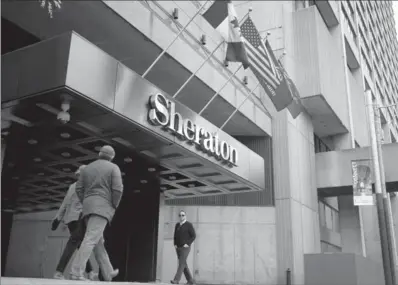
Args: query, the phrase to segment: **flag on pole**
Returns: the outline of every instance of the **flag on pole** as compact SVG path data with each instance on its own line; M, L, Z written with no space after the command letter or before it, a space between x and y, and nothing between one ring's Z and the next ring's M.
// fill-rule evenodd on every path
M282 86L284 93L287 87L289 91L291 99L292 97L291 103L287 107L289 111L294 119L302 112L303 108L301 101L299 92L293 81L288 74L284 68L280 60L277 60L267 39L266 39L264 44L271 60L275 69L278 79L281 80L280 87L285 84L286 86Z
M302 112L304 108L301 101L301 97L299 92L296 86L284 68L281 62L278 59L276 68L277 72L281 77L282 75L282 80L281 84L286 84L293 99L291 103L287 107L290 113L294 119Z
M299 92L296 86L290 77L285 77L285 79L292 95L293 100L289 106L287 107L289 111L293 118L294 119L302 112L304 108L301 101Z
M213 2L212 6L202 15L215 29L217 29L221 33L226 40L227 44L227 47L225 60L233 62L241 62L245 70L250 66L242 35L237 16L234 6L231 0L220 0Z
M270 98L278 112L279 111L287 107L292 101L292 97L286 84L281 84L282 77L278 73L274 63L270 56L274 56L272 50L267 50L261 37L253 22L248 15L241 26L242 34L245 39L245 45L247 49L248 56L251 69Z
M212 3L212 4L206 11L203 15L204 18L212 25L214 29L218 29L219 26L225 21L228 16L228 1L224 0L217 0Z

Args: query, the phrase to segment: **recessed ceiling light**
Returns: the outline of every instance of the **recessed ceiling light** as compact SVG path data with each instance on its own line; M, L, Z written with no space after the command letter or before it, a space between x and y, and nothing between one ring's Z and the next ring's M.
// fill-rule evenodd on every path
M140 181L141 184L145 184L149 181L145 180L140 180Z
M61 155L65 157L70 157L71 155L71 154L67 152L63 152Z
M132 162L132 159L129 157L125 157L127 158L124 158L124 160L127 164L128 163Z
M188 187L193 188L191 187L195 187L195 184L191 183L192 184L188 184Z
M69 138L72 136L68 133L62 133L59 135L63 138Z
M37 174L40 176L44 176L44 173L41 172Z
M171 180L175 180L177 178L174 176L169 176L170 181Z
M40 162L43 160L41 158L37 157L33 159L35 162Z
M12 209L4 209L1 211L6 212L13 213L16 211Z
M153 172L157 170L154 168L148 168L149 173L150 172Z
M29 144L33 145L38 143L38 141L34 139L29 139L28 142Z

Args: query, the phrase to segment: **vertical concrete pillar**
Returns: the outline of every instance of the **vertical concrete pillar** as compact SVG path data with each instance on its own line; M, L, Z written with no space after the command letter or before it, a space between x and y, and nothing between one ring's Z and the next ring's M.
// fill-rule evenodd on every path
M316 186L315 155L313 140L313 133L311 121L307 114L301 114L296 120L292 120L285 110L273 117L273 144L275 201L276 213L277 243L278 271L278 284L286 284L286 270L290 269L292 273L292 284L304 284L304 254L320 253L320 235L318 209L318 198Z
M361 208L353 205L353 196L344 196L338 197L339 209L339 217L340 229L342 241L342 252L353 253L366 257L366 250L365 235L363 223L364 218L363 217L365 208ZM349 133L345 134L337 135L333 137L334 150L343 150L352 148L351 141Z
M338 196L339 212L339 217L340 229L342 244L342 251L346 253L352 253L362 255L363 250L362 245L361 229L361 225L359 215L359 208L353 205L353 196Z
M157 256L156 275L156 282L161 282L162 274L163 252L164 242L164 238L165 232L164 234L165 220L165 197L163 193L160 194L159 209L158 230Z

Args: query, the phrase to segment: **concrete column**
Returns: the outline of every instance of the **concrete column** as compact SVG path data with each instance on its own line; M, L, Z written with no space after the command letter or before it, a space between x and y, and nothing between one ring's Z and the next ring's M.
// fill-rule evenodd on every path
M318 209L318 198L316 185L315 154L313 139L313 132L311 120L307 114L301 114L296 120L292 120L290 116L286 111L282 111L273 117L273 139L274 177L276 217L278 270L278 284L286 284L286 269L290 269L292 273L292 284L304 284L304 254L320 253L320 235Z
M362 256L363 249L362 245L361 228L360 220L359 215L359 208L353 205L353 196L338 196L339 210L339 217L340 229L342 244L342 252L349 253L354 253Z
M340 230L342 239L342 251L349 253L355 253L359 255L366 256L366 249L365 236L363 224L363 217L364 209L353 205L353 196L345 196L341 197L338 197ZM332 139L334 150L339 150L352 149L352 147L349 133L344 134L333 136Z
M157 255L156 276L156 282L161 282L162 274L163 252L164 243L164 239L165 215L165 197L163 193L160 194L159 206L159 210L158 231L158 236L157 251Z

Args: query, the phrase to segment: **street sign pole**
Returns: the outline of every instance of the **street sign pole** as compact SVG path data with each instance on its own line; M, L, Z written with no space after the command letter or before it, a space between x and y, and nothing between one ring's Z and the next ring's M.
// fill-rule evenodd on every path
M391 265L389 249L389 245L387 233L385 209L384 208L381 178L379 160L377 141L377 135L375 125L374 107L372 99L372 95L370 90L366 90L365 93L366 94L369 123L370 137L372 154L373 168L373 174L375 187L376 203L377 210L378 216L380 237L382 258L383 264L385 283L387 285L394 285L392 275L392 270Z
M383 201L386 218L386 226L388 242L389 249L390 255L390 260L392 271L391 270L392 278L392 283L396 285L396 274L395 270L397 262L396 259L396 249L394 227L393 218L392 214L391 203L389 193L387 193L386 186L385 174L383 158L382 150L381 133L382 132L381 125L381 117L380 107L376 105L375 108L375 120L376 136L378 151L379 162L380 168L380 174L382 189Z

